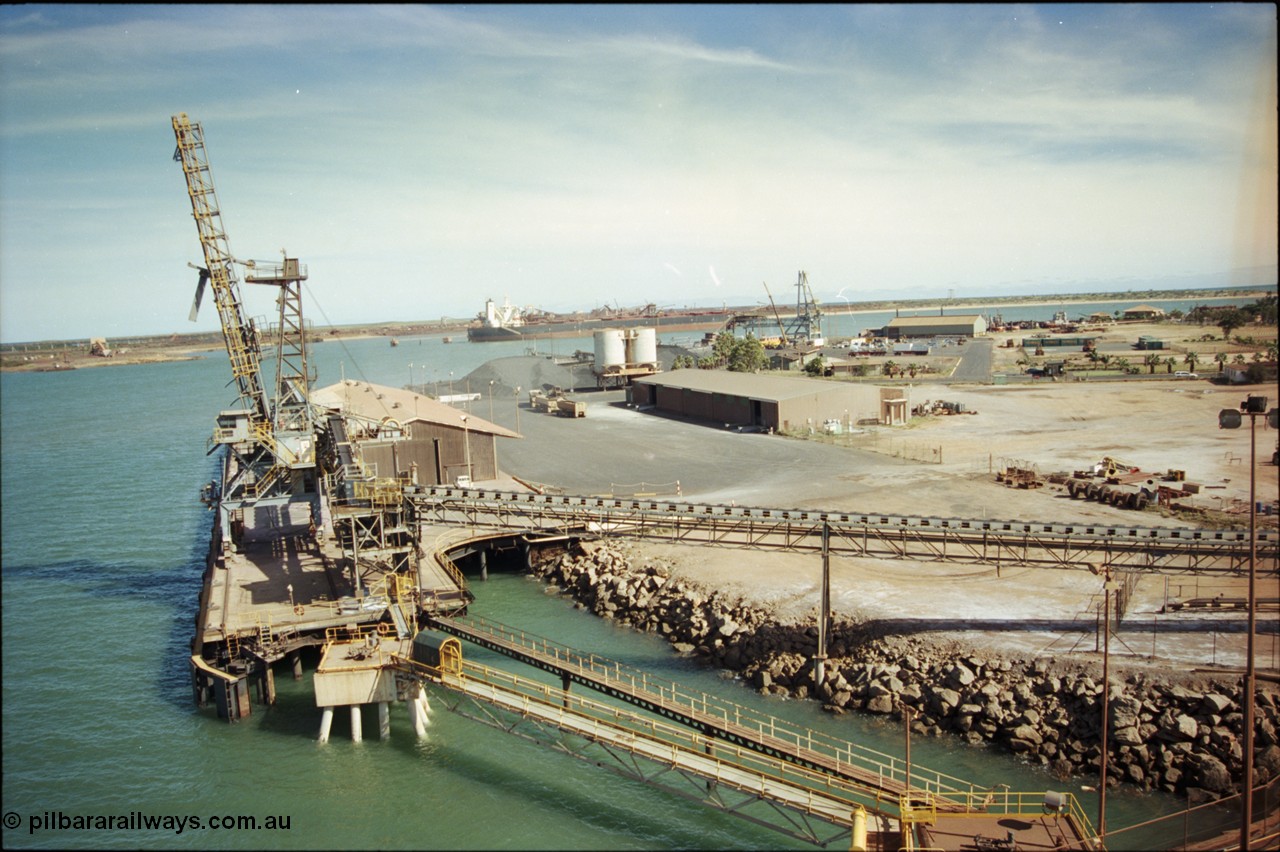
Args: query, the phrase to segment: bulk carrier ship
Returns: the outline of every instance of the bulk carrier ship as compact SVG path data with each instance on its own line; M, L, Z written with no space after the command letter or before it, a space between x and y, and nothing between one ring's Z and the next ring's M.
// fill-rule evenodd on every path
M652 327L660 331L696 331L721 329L736 314L728 309L660 309L652 303L636 308L600 308L587 313L560 314L524 309L510 304L508 298L499 306L491 299L487 299L483 310L468 329L468 340L474 342L514 340L536 337L564 337L579 336L608 328Z

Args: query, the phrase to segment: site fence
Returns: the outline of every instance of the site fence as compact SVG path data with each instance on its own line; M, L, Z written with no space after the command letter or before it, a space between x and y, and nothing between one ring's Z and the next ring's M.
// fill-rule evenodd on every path
M802 432L788 433L789 436L854 449L862 450L913 462L929 464L941 464L944 460L944 447L939 444L931 444L921 441L911 441L898 437L860 429L856 431L837 433L815 432L811 434Z
M610 483L610 497L624 496L629 497L644 497L665 495L682 496L681 484L679 480L668 483L651 483L643 482L627 484Z
M1193 806L1188 797L1186 809L1107 833L1107 841L1125 838L1124 845L1130 848L1169 848L1180 841L1180 848L1237 849L1242 818L1242 804L1241 793L1218 800ZM1257 849L1273 848L1280 835L1280 778L1273 778L1266 784L1255 786L1253 792L1253 822L1250 847Z

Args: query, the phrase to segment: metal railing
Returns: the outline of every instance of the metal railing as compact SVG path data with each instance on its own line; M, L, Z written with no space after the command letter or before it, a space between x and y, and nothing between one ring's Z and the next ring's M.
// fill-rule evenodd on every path
M674 682L593 654L584 654L542 637L474 616L447 620L467 631L511 644L563 668L644 697L659 708L686 713L722 726L727 730L824 765L839 774L855 777L880 789L902 790L907 780L907 765L902 759L777 718L700 691L689 690ZM912 791L941 796L949 806L966 797L985 795L985 787L912 763L910 774Z

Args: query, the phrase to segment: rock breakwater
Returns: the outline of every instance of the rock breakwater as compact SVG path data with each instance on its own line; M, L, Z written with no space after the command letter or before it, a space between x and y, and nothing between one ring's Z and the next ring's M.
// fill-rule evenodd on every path
M533 565L533 573L596 614L663 636L680 652L702 655L713 665L733 671L760 691L820 701L828 711L900 715L909 707L914 733L958 736L973 744L1002 748L1063 778L1080 775L1096 778L1100 764L1103 685L1096 659L1004 658L956 642L879 634L872 625L841 621L831 626L824 676L818 681L812 659L819 641L815 614L805 623L779 623L761 606L673 575L671 564L640 556L625 542L593 542ZM1194 804L1234 794L1242 771L1242 686L1225 681L1135 670L1111 674L1108 701L1108 782L1184 795ZM1280 695L1268 686L1255 692L1255 766L1258 784L1280 775Z

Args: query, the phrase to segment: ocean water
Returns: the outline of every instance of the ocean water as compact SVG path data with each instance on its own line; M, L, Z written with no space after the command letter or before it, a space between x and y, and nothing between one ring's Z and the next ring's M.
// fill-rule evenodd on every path
M3 846L10 848L398 848L495 849L800 848L800 842L448 712L436 698L427 740L415 740L403 705L392 708L392 739L351 744L345 717L338 713L329 744L315 742L319 721L308 674L300 683L278 670L279 702L232 726L193 706L186 664L211 516L198 500L199 486L216 475L215 459L204 454L215 413L236 401L225 356L215 351L188 362L0 375L0 585L3 706ZM861 716L830 717L812 703L761 697L742 684L673 654L661 640L601 621L524 577L495 573L477 588L474 612L770 712L896 754L903 748L900 724ZM325 343L312 349L322 386L345 376L394 385L459 379L491 358L524 353L526 343L470 344L424 336L390 347L384 338ZM1007 782L1016 790L1073 789L1091 815L1097 808L1083 778L1064 783L997 751L919 737L912 741L913 762L987 785ZM1111 830L1178 808L1173 797L1115 791L1107 797ZM176 818L248 817L288 821L287 829L194 828ZM592 345L587 339L538 342L539 349L564 354ZM1161 844L1149 833L1116 838L1112 848L1147 848ZM152 828L135 827L143 819L169 819Z

